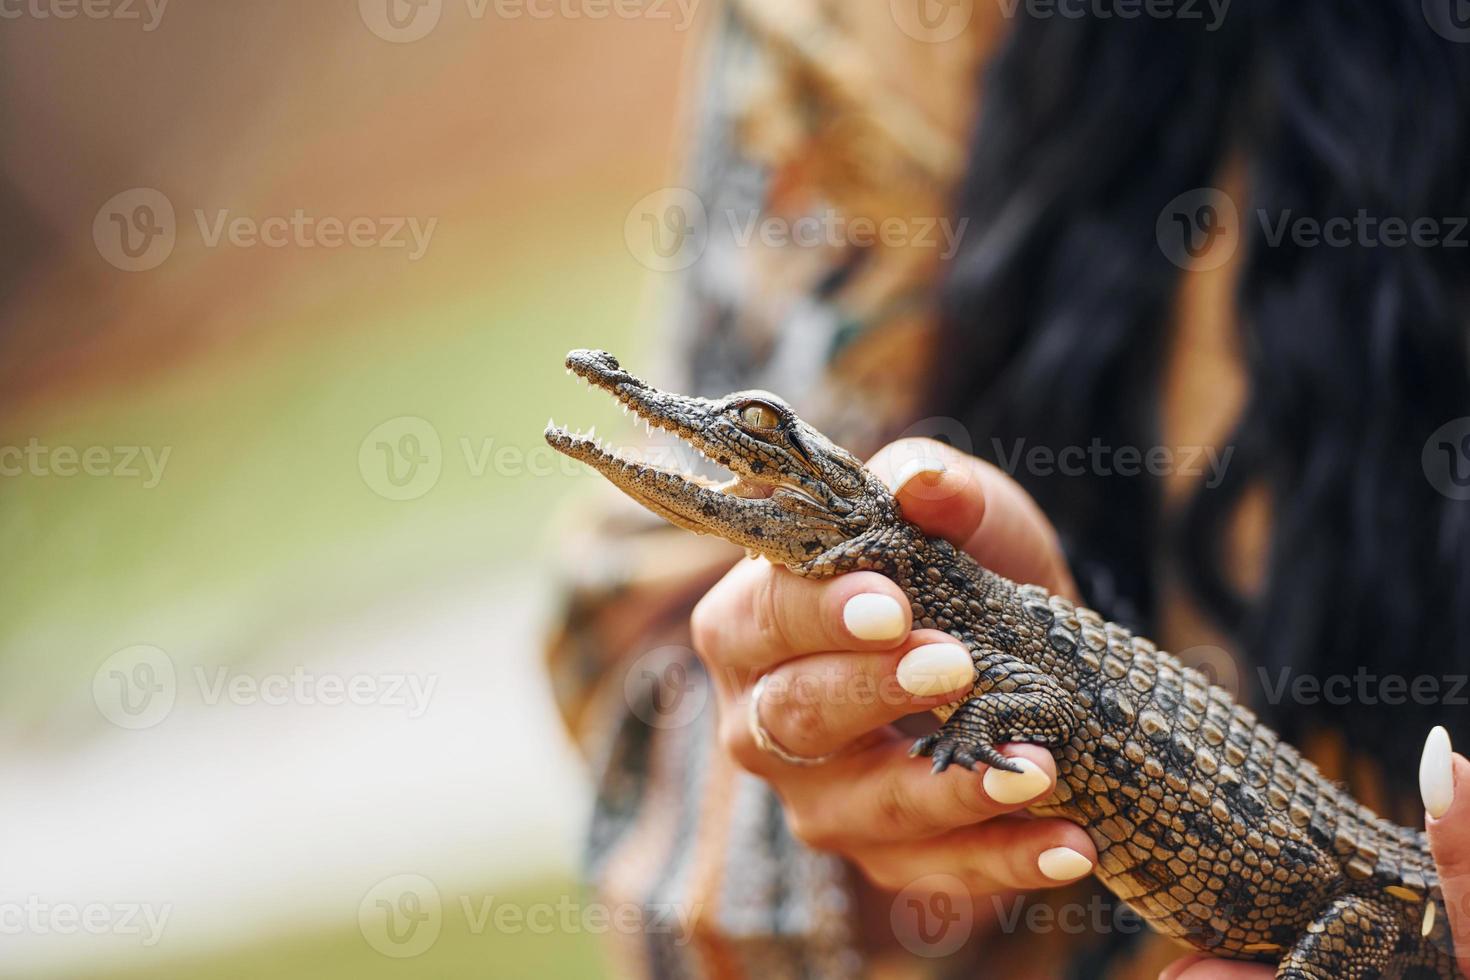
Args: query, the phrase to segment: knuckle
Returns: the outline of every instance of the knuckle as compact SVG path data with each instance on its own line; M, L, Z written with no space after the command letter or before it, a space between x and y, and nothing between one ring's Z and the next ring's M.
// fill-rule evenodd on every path
M921 812L905 785L895 778L888 778L880 784L875 802L881 826L885 828L886 835L927 836L944 829Z
M726 615L723 611L724 603L719 593L721 587L717 586L699 599L691 612L689 623L691 642L697 653L707 661L718 660L724 647Z
M881 892L897 893L907 889L924 876L932 873L931 862L921 853L909 848L881 848L875 855L865 850L859 854L848 855L859 872Z
M817 851L840 852L844 842L844 837L840 830L829 821L802 808L788 808L785 813L788 829L792 837L808 848Z
M768 731L789 751L808 752L811 746L821 746L826 744L832 733L826 705L810 692L804 692L797 684L785 688L785 696L764 702L762 719Z
M876 860L854 857L854 863L867 880L880 891L892 893L901 892L910 886L915 879L921 876L921 872L911 867L908 861Z

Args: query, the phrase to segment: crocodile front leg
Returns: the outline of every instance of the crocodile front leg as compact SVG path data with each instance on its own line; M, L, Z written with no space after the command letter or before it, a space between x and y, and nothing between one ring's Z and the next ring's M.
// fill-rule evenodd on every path
M1282 960L1276 973L1277 980L1369 980L1390 974L1391 958L1401 930L1393 911L1382 902L1356 895L1346 895L1334 900L1301 937Z
M937 732L916 741L910 752L910 756L933 756L933 772L942 772L953 762L970 769L978 762L1015 773L1023 770L1000 753L995 746L1008 742L1027 742L1055 748L1069 741L1079 721L1078 707L1054 679L1038 670L1008 657L1003 664L992 659L983 671L976 695L961 704Z

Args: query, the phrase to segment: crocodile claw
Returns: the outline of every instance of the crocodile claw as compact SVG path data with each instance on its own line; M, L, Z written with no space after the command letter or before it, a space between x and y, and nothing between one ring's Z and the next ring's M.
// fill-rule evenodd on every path
M933 760L932 773L944 772L951 764L957 764L972 770L977 763L983 763L991 767L1018 773L1024 771L1017 763L1001 754L994 746L984 743L971 743L967 740L958 739L952 734L941 731L918 739L910 749L910 757L931 756Z

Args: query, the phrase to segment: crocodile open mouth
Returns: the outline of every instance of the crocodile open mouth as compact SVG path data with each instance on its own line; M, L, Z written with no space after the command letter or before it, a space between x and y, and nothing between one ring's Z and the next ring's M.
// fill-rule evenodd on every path
M716 515L715 502L727 506L736 501L763 502L784 487L780 483L744 476L728 469L729 458L716 458L698 432L716 416L716 405L710 401L659 391L623 370L612 355L599 351L574 351L567 357L567 371L592 387L612 394L624 411L643 421L646 433L666 432L678 438L678 443L656 446L645 452L607 444L592 428L580 433L549 421L544 436L557 451L588 464L647 507L686 527L693 521L701 526ZM723 473L723 479L707 475L700 470Z

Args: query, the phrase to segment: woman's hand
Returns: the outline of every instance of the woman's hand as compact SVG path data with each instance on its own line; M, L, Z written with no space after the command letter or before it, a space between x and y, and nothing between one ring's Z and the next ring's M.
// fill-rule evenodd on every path
M1456 959L1461 973L1470 978L1470 764L1462 755L1453 752L1446 729L1437 726L1427 738L1420 765L1420 789L1426 812L1426 831L1439 875L1451 931L1455 938ZM1160 975L1160 980L1270 980L1275 971L1269 967L1231 963L1195 957L1175 962Z
M953 701L972 682L971 658L953 637L941 631L911 628L910 605L892 580L864 571L825 581L806 580L762 559L742 561L700 601L692 617L694 644L714 681L720 708L720 743L741 767L767 780L780 795L793 834L812 847L841 854L884 890L900 891L924 876L940 872L960 878L973 895L1038 888L1086 876L1097 858L1087 833L1068 821L1007 816L1051 792L1056 774L1051 753L1039 746L1009 745L1002 750L1026 769L1021 773L955 767L933 775L927 759L907 757L912 739L889 727L899 718ZM1000 470L932 440L903 440L880 451L869 466L896 490L905 516L932 535L946 538L1001 575L1076 596L1053 530L1031 498ZM799 757L834 756L819 766L794 765L759 747L748 722L752 687L763 676L767 678L759 706L759 723L780 749ZM929 696L915 697L896 682L901 663L911 691L916 677L929 682Z

